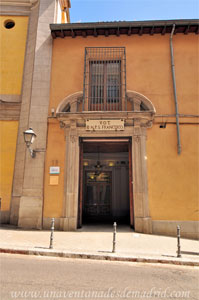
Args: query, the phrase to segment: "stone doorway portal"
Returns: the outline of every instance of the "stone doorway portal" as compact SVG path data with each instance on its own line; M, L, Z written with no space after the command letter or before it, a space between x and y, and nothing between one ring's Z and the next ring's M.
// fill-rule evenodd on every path
M105 145L113 139L121 141L127 139L129 159L129 177L130 213L130 223L137 232L152 233L152 222L149 209L147 175L147 155L146 148L147 128L152 128L155 112L155 108L150 100L143 95L134 91L127 91L126 95L127 107L128 111L109 111L105 112L101 111L94 112L82 110L83 92L78 92L68 96L61 101L56 110L56 117L60 123L60 127L64 129L65 134L66 148L65 152L66 156L64 172L65 183L64 187L63 208L62 216L59 221L59 227L63 230L75 230L82 225L83 186L83 155L84 153L82 145L84 144L86 139L92 139L93 144L97 139L106 140L102 143ZM104 121L114 122L125 125L117 131L113 128L108 128L108 130L96 128L88 128L88 122L99 122ZM119 152L115 148L113 152Z

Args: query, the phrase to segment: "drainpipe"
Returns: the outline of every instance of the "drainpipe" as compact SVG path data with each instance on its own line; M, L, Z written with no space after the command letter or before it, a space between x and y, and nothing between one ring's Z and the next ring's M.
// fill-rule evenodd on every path
M175 103L176 117L177 135L177 141L178 153L180 156L181 152L181 143L180 138L179 121L179 113L178 108L177 95L176 88L175 71L174 59L173 52L173 46L172 42L173 34L175 30L175 24L173 24L173 26L170 37L170 42L171 60L172 73L173 85L174 93Z

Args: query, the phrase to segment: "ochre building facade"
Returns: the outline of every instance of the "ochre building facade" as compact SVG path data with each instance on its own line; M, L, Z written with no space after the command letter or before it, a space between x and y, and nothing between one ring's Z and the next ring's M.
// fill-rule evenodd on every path
M0 1L0 102L0 187L1 209L1 222L4 223L18 224L20 203L24 196L32 194L40 198L41 193L37 191L37 187L43 186L43 173L45 154L34 166L37 170L38 179L31 181L31 187L25 180L27 167L26 150L23 137L23 132L30 126L29 123L33 122L33 127L39 127L41 133L40 138L37 142L39 148L45 149L45 142L49 97L52 42L49 26L49 22L56 22L57 20L68 21L67 15L70 4L70 1L48 0L49 1L28 0L9 0L5 1ZM39 108L43 113L39 120L35 118L36 113ZM42 107L38 106L41 102L42 98ZM63 3L66 7L62 8Z
M193 238L199 237L199 186L199 149L198 145L199 127L198 82L198 20L94 23L70 24L55 24L55 3L53 2L43 10L51 16L51 23L46 17L46 36L41 33L44 29L38 21L34 66L30 98L25 100L29 106L28 118L24 117L27 112L22 100L19 115L21 119L12 121L16 129L11 131L16 137L9 136L10 142L16 145L11 147L14 162L3 160L14 179L5 198L2 193L2 209L8 212L8 222L24 228L50 229L51 218L55 218L55 228L59 230L75 230L89 223L111 223L115 221L129 225L137 232L171 235L176 235L176 225L181 225L182 236ZM35 159L31 157L23 141L23 131L32 127L37 135L33 148L37 150ZM38 4L38 14L42 18L46 14L39 14L42 8ZM6 140L8 128L3 128ZM23 78L23 88L28 75ZM9 153L6 148L2 148L5 153ZM45 39L41 42L39 34Z

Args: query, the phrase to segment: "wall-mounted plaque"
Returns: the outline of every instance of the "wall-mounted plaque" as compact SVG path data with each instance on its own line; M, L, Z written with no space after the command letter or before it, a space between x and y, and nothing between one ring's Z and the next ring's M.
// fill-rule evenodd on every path
M59 176L50 176L50 185L58 185L59 183Z
M86 120L86 130L91 131L120 131L124 130L124 120L122 119L119 119L115 120Z
M60 174L60 167L58 166L51 166L50 169L50 174Z

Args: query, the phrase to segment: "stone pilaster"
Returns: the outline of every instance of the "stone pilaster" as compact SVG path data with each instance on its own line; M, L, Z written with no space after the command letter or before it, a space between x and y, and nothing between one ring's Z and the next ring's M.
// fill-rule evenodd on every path
M13 183L13 188L11 201L10 212L10 223L14 225L18 224L19 209L20 197L22 196L23 184L25 165L26 147L24 142L23 133L29 126L29 116L31 100L31 91L34 65L35 49L39 11L39 4L36 7L32 9L29 18L29 23L28 28L26 50L24 67L23 82L21 100L21 107L19 123L18 135L16 151L15 164Z
M135 120L135 124L133 138L133 146L132 144L133 150L133 180L134 186L133 184L134 204L134 211L135 231L138 232L148 233L152 233L152 224L149 211L148 195L147 176L147 167L146 160L147 162L146 151L146 128L141 127L137 125Z
M52 41L49 27L49 23L53 23L54 19L55 5L55 0L47 0L43 1L40 1L39 11L38 26L35 25L36 33L36 44L33 43L31 49L27 48L27 55L30 51L34 57L34 67L29 69L27 66L27 74L24 75L24 81L29 77L27 90L24 90L24 98L27 92L26 104L21 111L21 115L19 135L21 144L22 151L18 156L19 160L23 161L23 166L20 170L20 162L16 167L16 171L14 193L17 194L17 199L19 207L18 212L18 226L26 228L33 228L38 229L42 228L43 187L43 183L47 127L47 121L49 101L51 64L52 48ZM23 140L23 131L30 127L32 127L37 135L37 139L33 145L33 149L42 149L42 152L37 152L35 159L31 158L29 153L26 149ZM37 23L36 18L32 21ZM20 179L20 182L16 182ZM16 214L15 219L17 220Z
M65 176L66 180L65 201L64 205L63 218L61 221L61 226L62 230L76 230L77 226L78 210L78 198L79 176L79 142L76 125L76 121L71 119L70 124L70 129L66 128L65 130L66 138L66 148L67 146L66 155L66 161L65 172L66 172Z

